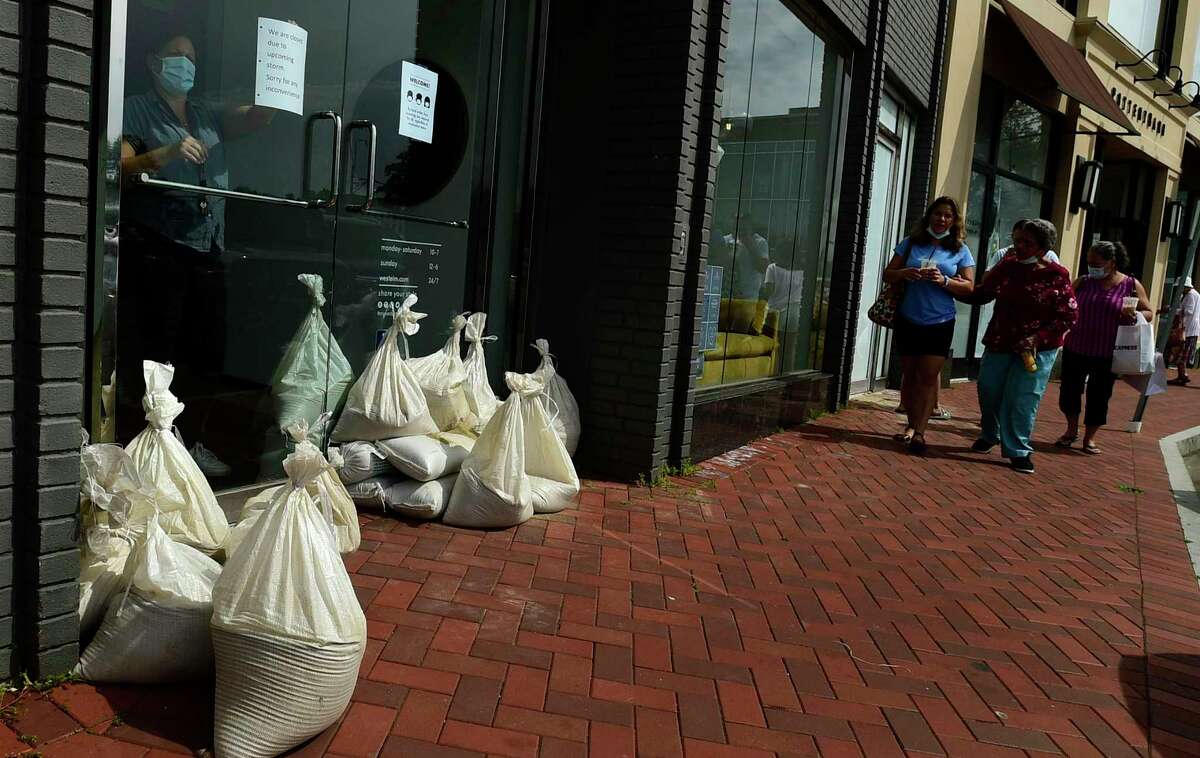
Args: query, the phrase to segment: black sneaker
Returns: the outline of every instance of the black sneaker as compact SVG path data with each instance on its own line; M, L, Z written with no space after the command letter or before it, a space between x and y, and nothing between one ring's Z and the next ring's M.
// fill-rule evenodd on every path
M1015 458L1011 460L1012 467L1016 472L1026 474L1035 474L1035 469L1030 455L1022 458Z
M995 443L991 443L981 439L977 439L971 446L971 451L978 453L988 453L995 447Z

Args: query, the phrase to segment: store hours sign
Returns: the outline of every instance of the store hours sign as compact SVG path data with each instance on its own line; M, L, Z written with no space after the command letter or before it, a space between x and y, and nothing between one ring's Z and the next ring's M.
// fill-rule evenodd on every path
M442 243L384 238L380 242L379 269L377 280L377 316L390 318L409 294L416 294L424 300L430 291L438 289L442 283L441 266Z

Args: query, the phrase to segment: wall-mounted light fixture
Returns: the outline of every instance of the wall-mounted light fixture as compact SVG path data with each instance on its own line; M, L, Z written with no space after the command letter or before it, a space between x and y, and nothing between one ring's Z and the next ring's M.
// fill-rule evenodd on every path
M1135 77L1135 81L1147 81L1157 78L1165 78L1169 61L1169 54L1166 50L1157 48L1147 52L1140 58L1136 61L1129 63L1117 63L1115 68L1119 70L1120 68L1137 66L1151 57L1157 54L1157 71L1153 77Z
M1189 84L1195 86L1196 90L1196 94L1188 102L1181 105L1169 105L1167 109L1175 109L1188 107L1196 109L1200 109L1200 83L1193 81L1188 81L1178 86L1179 94L1185 97L1182 92L1184 86Z
M1081 209L1089 209L1094 208L1103 162L1096 160L1085 160L1081 157L1077 157L1076 162L1074 181L1074 194L1072 206L1073 211L1077 212Z
M1183 78L1184 72L1179 66L1171 65L1164 73L1163 79L1164 83L1172 70L1178 71L1179 75L1170 89L1163 92L1157 92L1153 94L1154 98L1165 97L1171 95L1177 95L1182 96L1182 89L1185 82Z
M1164 217L1162 233L1162 239L1175 239L1181 237L1183 222L1183 211L1184 207L1182 202L1175 200L1167 202L1164 213Z

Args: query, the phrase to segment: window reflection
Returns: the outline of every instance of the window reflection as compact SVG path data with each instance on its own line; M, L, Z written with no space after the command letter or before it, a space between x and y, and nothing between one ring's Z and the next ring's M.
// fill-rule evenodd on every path
M734 0L725 80L723 117L720 123L716 195L709 251L709 285L719 281L719 314L704 353L701 386L752 380L816 367L823 347L823 320L828 291L826 245L832 188L831 168L841 146L833 125L840 107L841 57L778 0Z

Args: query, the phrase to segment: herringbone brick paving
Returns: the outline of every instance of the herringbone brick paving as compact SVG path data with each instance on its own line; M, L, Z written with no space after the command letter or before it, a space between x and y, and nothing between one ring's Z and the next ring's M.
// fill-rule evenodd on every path
M935 426L928 457L914 460L893 446L898 417L877 408L854 408L767 439L654 490L588 481L577 509L507 530L482 532L364 517L363 548L347 560L369 621L370 642L358 690L343 722L295 753L304 756L630 755L707 757L948 755L1193 756L1200 752L1200 599L1158 446L1158 438L1200 424L1200 391L1178 388L1152 402L1143 435L1102 432L1103 457L1055 451L1048 444L1061 430L1052 387L1043 405L1037 477L1012 474L999 459L963 452L974 436L974 390L965 386L942 395L960 420ZM27 750L17 735L37 735L43 756L160 756L204 750L211 742L211 688L122 688L71 684L44 696L24 695L0 733L0 752ZM1128 418L1135 397L1119 388L1112 418Z

